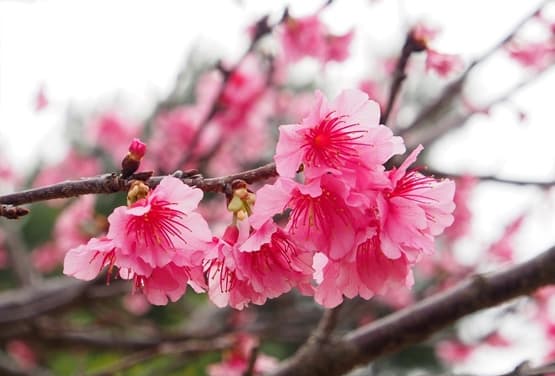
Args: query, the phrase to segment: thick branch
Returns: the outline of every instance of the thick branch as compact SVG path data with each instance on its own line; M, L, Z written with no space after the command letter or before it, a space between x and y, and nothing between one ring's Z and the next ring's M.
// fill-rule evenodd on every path
M359 364L366 363L386 354L392 353L427 339L433 334L465 316L485 308L494 306L519 296L530 294L540 287L555 283L555 246L530 260L502 271L472 277L453 288L423 300L419 303L383 318L349 333L338 340L300 352L282 364L272 375L277 376L293 375L297 376L308 375L316 376L321 375L331 376L340 375Z
M109 194L128 190L132 179L137 178L136 174L129 179L124 179L116 174L107 174L100 176L75 180L67 181L44 187L36 188L10 194L0 196L0 204L5 204L18 205L62 198L68 198L88 194ZM249 183L265 180L272 177L277 176L275 164L270 163L261 167L254 169L227 176L214 178L204 178L199 176L189 177L184 177L179 173L173 174L182 180L184 184L197 187L206 192L223 192L225 185L237 179L241 179ZM152 188L159 184L164 176L154 176L144 181Z

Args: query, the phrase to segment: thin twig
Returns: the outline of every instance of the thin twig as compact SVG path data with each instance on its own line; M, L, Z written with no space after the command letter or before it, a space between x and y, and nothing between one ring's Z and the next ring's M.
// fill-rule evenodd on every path
M408 62L412 53L419 50L419 49L412 36L412 31L409 31L407 35L394 71L394 75L387 103L384 112L383 112L380 120L380 124L386 124L395 105L396 99L406 78L406 69L408 65Z

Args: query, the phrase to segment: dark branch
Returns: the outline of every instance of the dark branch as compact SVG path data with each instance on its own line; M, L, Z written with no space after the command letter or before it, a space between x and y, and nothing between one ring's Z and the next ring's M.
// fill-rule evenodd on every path
M139 177L136 174L129 179L124 179L116 174L108 174L95 177L85 178L78 180L67 181L44 187L36 188L10 194L0 196L0 204L18 205L31 203L41 201L74 197L89 194L109 194L128 190L132 180ZM181 172L173 174L182 180L184 184L196 187L206 192L223 192L225 185L237 179L242 179L248 183L252 183L268 179L277 175L275 164L271 163L255 169L227 176L214 178L204 178L200 176L188 177L183 177ZM144 181L152 188L158 185L164 176L154 176Z
M433 334L467 315L499 304L519 296L530 294L540 287L555 283L555 246L550 249L528 261L494 273L474 276L455 287L426 299L410 307L399 311L349 333L342 338L320 347L314 347L309 351L299 352L283 363L272 375L277 376L293 375L297 376L308 375L316 376L321 375L331 376L340 375L359 364L367 363L381 356L392 353L427 339Z
M387 103L380 119L380 124L386 124L395 105L396 99L401 89L403 83L406 78L406 68L411 55L414 52L422 50L418 44L414 41L411 30L406 37L405 42L402 48L401 54L397 62L394 73L394 77L392 83Z

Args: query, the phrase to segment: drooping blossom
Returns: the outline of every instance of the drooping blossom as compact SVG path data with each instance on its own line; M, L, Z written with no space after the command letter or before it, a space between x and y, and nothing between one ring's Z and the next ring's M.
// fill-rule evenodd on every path
M242 376L248 368L253 349L258 345L258 340L247 334L239 333L236 338L236 342L230 351L225 352L222 361L219 363L207 366L207 374L210 376ZM260 376L268 373L277 368L278 360L275 358L262 353L258 353L256 358L252 372L253 376Z
M250 303L261 305L265 303L268 298L275 298L295 287L307 295L312 293L311 281L313 272L312 267L312 253L302 248L284 231L278 227L270 219L257 229L251 228L247 220L240 222L238 227L234 225L229 226L219 243L212 253L207 255L206 268L208 276L209 294L210 299L217 305L221 307L228 305L237 309L242 309Z
M329 172L336 174L343 174L357 170L362 166L371 169L376 169L395 154L402 153L404 149L401 138L393 136L391 130L383 125L379 125L379 107L377 103L369 100L366 94L357 90L344 90L332 103L328 103L321 93L316 92L316 102L312 110L300 124L282 125L280 129L280 137L277 145L275 158L277 171L282 177L294 177L302 163L307 178L314 178Z
M205 286L202 264L205 252L212 237L206 222L195 210L202 196L201 190L184 185L180 180L173 177L165 177L155 189L145 193L145 197L138 196L138 200L128 207L124 206L116 208L108 219L110 226L107 236L99 239L93 238L86 244L72 249L67 253L64 264L64 273L80 279L89 280L94 279L104 267L108 267L108 279L113 268L118 267L121 279L133 279L136 288L142 290L149 302L159 305L167 304L168 300L175 301L183 295L188 284L197 291L201 291Z
M436 51L431 49L427 49L426 61L425 63L426 67L426 71L432 71L436 73L439 77L445 78L450 75L459 71L463 68L463 63L460 57L456 55L440 53Z
M389 172L389 178L392 184L391 189L386 190L378 196L377 208L379 213L379 237L381 250L388 258L395 259L404 254L411 262L418 260L422 253L432 254L434 248L434 237L438 235L453 222L452 213L455 207L453 200L456 185L448 179L440 180L422 175L416 170L408 170L409 166L416 161L417 156L423 148L420 144L405 160L399 167Z

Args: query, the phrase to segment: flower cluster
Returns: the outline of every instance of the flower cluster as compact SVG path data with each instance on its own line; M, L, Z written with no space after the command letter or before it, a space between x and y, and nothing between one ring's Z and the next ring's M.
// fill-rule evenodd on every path
M437 180L410 169L422 147L417 147L399 167L387 171L384 165L391 157L404 152L403 140L393 135L390 129L379 123L379 107L360 90L346 90L330 104L321 93L316 93L316 103L300 124L281 125L275 160L278 177L275 182L264 186L254 194L242 180L234 182L228 195L227 209L234 214L222 237L213 237L205 219L196 210L203 193L198 188L190 188L174 177L165 177L153 191L142 182L134 181L128 193L128 206L116 208L108 219L110 226L107 235L70 250L65 258L64 273L86 280L94 279L103 267L108 266L108 279L116 266L121 278L134 280L135 286L143 290L147 299L154 304L165 304L182 296L188 283L197 291L206 291L216 305L242 309L250 303L261 304L295 288L305 295L314 295L316 301L327 307L337 306L346 297L360 296L367 299L377 294L387 294L393 289L410 287L413 281L411 268L422 256L434 252L434 238L452 223L454 183L448 180ZM276 220L276 215L285 218L285 223Z

